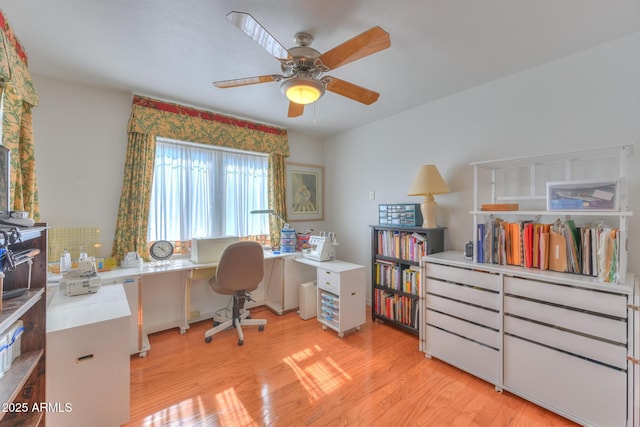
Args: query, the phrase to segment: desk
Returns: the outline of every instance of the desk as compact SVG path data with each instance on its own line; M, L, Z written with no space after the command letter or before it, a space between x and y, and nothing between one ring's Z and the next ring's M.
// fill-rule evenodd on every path
M205 264L196 264L185 258L178 258L173 261L154 265L144 264L142 269L137 268L121 268L99 273L102 285L123 284L131 312L129 353L144 357L150 348L148 334L177 327L184 334L191 323L212 318L216 312L228 305L230 297L226 295L215 294L208 285L208 280L214 273L217 263ZM247 302L246 307L250 308L264 304L279 315L298 307L299 284L315 279L315 270L292 261L302 253L275 254L270 251L264 251L265 272L264 279L256 290L251 293L255 302Z

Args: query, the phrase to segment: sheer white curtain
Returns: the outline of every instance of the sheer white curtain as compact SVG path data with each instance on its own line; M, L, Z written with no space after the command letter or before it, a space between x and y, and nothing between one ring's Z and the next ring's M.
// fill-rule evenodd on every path
M256 209L265 209L268 204L268 159L265 155L236 151L218 149L203 145L158 139L156 145L156 153L149 219L149 241L164 239L175 241L185 241L195 237L207 237L231 235L242 236L268 234L268 215L250 215L250 211Z

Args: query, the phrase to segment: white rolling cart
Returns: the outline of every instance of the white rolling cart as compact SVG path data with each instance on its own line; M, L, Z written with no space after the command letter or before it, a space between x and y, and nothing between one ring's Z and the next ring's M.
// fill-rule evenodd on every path
M322 325L323 329L329 328L338 332L338 336L342 338L347 331L354 330L359 330L361 325L365 323L365 266L337 260L327 261L317 261L304 258L296 258L297 262L317 267L317 319Z

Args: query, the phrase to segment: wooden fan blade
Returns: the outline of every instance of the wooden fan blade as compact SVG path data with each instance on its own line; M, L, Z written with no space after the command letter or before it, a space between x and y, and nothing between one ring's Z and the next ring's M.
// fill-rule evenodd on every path
M389 34L381 28L376 26L345 42L322 54L318 59L330 70L334 69L356 60L370 55L390 47L391 43Z
M273 37L254 17L247 13L242 12L232 11L226 15L226 18L278 60L282 62L293 59L293 58L286 48Z
M244 78L227 80L223 81L218 81L213 83L215 87L222 88L228 88L249 85L263 83L278 81L283 77L279 75L264 75L262 76L250 77Z
M304 106L303 104L299 104L292 102L289 103L288 117L292 118L301 116L303 114L304 110Z
M330 91L358 102L369 105L377 101L379 97L379 93L356 85L334 77L328 76L321 79L327 83L326 90Z

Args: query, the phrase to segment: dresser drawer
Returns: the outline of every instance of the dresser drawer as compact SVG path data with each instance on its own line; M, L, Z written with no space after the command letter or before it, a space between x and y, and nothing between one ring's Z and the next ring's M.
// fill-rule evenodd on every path
M504 310L506 314L527 319L554 327L558 327L567 330L573 331L626 345L627 339L627 326L626 321L592 314L587 312L573 310L563 307L528 300L510 296L505 296L504 301Z
M541 301L548 301L554 304L572 307L582 310L623 318L627 317L627 297L623 295L576 287L524 279L513 277L505 277L505 294L511 294Z
M427 311L432 310L437 311L452 316L487 327L497 330L500 330L501 314L497 311L489 310L469 304L466 304L434 295L427 295L426 300L426 305Z
M319 288L326 290L335 294L340 294L340 273L331 272L331 271L319 268L317 270L317 283Z
M504 336L504 384L507 389L524 396L529 400L541 402L557 410L579 418L579 424L599 426L626 426L627 379L626 372L612 368L510 336Z
M499 294L495 292L460 284L444 282L436 279L426 279L426 288L427 294L432 294L460 301L470 303L497 311L499 310Z
M498 384L499 380L499 364L500 352L496 350L432 326L426 325L426 354L435 357L487 381L493 384Z
M446 281L454 282L486 289L498 292L500 289L500 275L485 272L473 271L468 269L452 267L431 263L426 263L426 277L440 279Z
M468 322L445 314L430 310L426 311L426 326L434 326L440 329L468 339L472 341L484 344L495 349L499 349L501 337L499 331L492 329L480 326L474 323Z
M582 357L609 365L623 370L627 368L627 351L626 346L609 342L570 332L559 328L549 327L541 324L510 316L504 316L504 333L523 338L528 341L537 343Z

